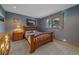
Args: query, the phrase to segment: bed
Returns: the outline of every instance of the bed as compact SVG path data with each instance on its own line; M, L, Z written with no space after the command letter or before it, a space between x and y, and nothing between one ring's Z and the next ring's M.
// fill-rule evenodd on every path
M29 44L29 53L33 53L36 49L49 42L53 42L53 32L45 32L33 31L27 31L25 35L26 38Z

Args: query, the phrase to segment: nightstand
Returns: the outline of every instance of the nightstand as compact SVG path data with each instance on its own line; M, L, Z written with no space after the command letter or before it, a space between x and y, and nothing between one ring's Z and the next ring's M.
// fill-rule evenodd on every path
M22 30L14 30L13 33L12 37L13 35L12 41L15 41L22 40L24 35L24 31Z

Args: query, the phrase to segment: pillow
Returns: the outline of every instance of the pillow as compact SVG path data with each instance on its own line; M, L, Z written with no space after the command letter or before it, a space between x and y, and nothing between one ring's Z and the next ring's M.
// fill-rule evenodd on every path
M35 35L33 36L37 36L41 34L43 33L36 30L35 31Z

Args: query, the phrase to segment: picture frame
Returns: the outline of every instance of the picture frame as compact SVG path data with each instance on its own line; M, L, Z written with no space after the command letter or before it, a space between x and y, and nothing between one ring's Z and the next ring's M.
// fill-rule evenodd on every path
M62 13L60 14L51 16L50 19L51 17L50 24L54 31L60 31L64 29L64 13Z
M27 18L27 22L26 20L28 26L35 26L36 24L36 20L28 19Z
M1 15L0 17L0 21L3 22L4 22L4 19Z

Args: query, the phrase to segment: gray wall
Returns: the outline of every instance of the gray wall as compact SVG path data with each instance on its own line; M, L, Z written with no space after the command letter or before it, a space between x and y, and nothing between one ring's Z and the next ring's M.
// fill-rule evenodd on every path
M44 32L45 31L46 32L50 32L51 31L52 33L53 29L46 26L48 25L47 21L49 19L46 18L44 19L39 19L38 22L39 24L37 28L39 31Z
M20 20L21 24L26 25L26 17L22 15L17 14L8 12L6 12L6 22L5 20L6 24L6 31L12 31L14 28L13 29L14 25L13 27L14 22L13 21L14 19L18 20L18 23Z
M53 28L52 27L48 27L49 25L47 21L48 20L52 19L50 17L54 16L52 15L51 15L49 16L48 16L44 18L38 20L38 25L39 23L38 28L38 30L41 31L49 32L53 32ZM53 15L56 16L60 16L61 22L60 20L61 24L63 22L63 18L64 18L63 12L60 12Z
M64 11L64 29L61 31L54 31L54 33L57 39L62 40L66 39L68 42L76 45L79 45L79 5L68 9ZM48 28L47 30L46 27L46 19L42 19L40 22L40 25L41 29L40 27L41 31L53 31L53 29ZM42 27L41 28L41 26L42 26Z
M69 42L73 44L79 45L79 5L75 7L69 9L64 12L64 30L57 32L55 32L56 38L59 39L63 39L61 40L65 39Z
M11 32L14 28L12 27L14 27L13 23L15 22L13 22L15 17L16 21L17 19L19 23L20 22L23 26L26 26L26 22L27 24L26 19L29 18L35 20L35 18L31 17L18 14L9 12L6 12L6 31L7 31Z
M0 32L4 32L5 30L5 23L1 21L0 22ZM2 15L5 16L5 12L1 5L0 6L0 13L4 14Z
M78 6L71 8L65 11L64 16L64 30L60 32L59 36L60 35L59 39L60 38L62 38L62 37L67 39L67 41L74 44L79 45L79 4Z
M5 17L5 11L1 5L0 6L0 11Z

